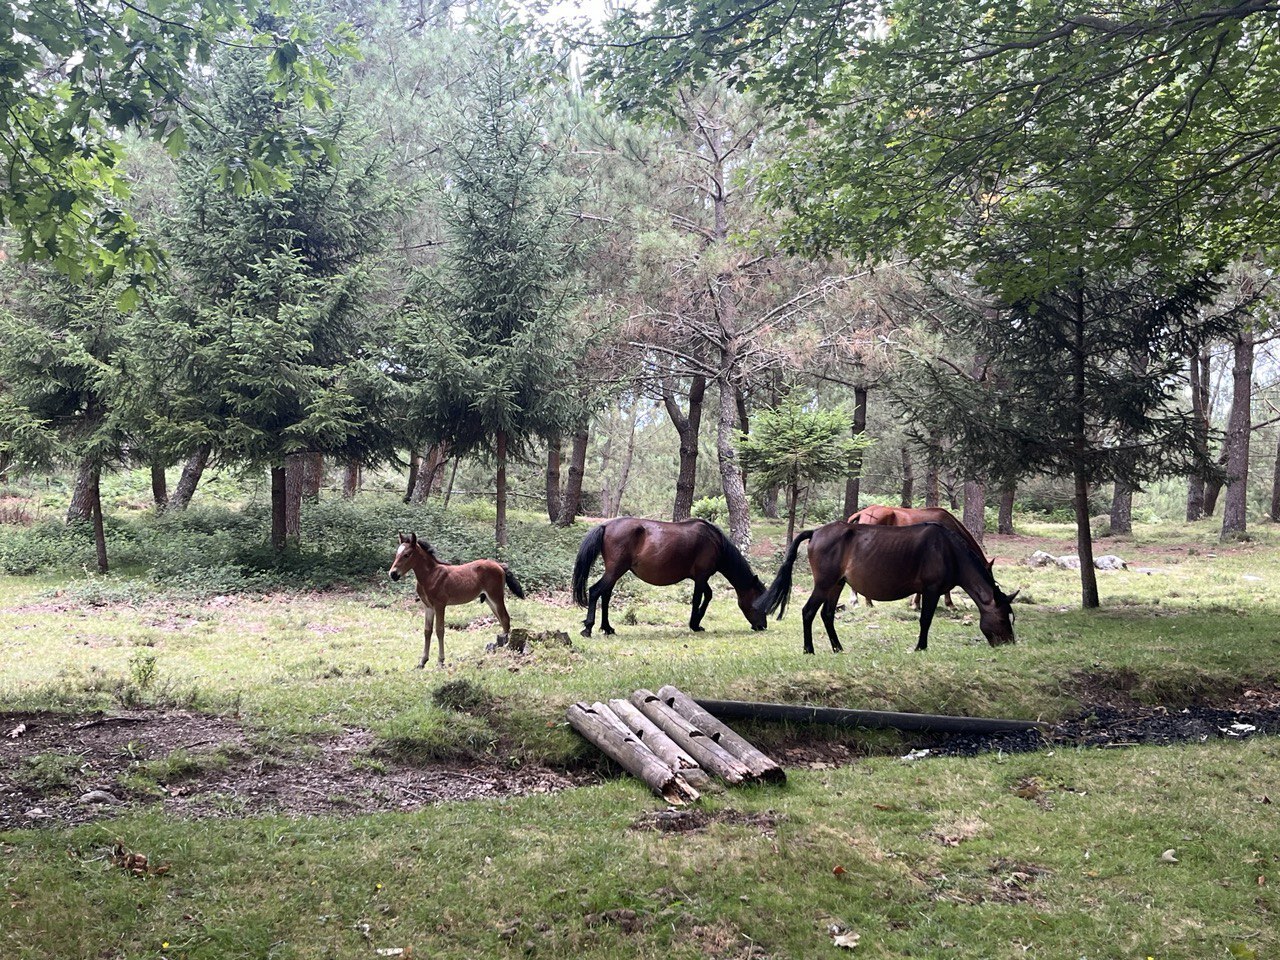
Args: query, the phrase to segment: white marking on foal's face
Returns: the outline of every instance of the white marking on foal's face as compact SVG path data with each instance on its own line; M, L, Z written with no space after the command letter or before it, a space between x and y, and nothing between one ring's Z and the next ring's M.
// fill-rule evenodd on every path
M401 561L409 555L412 549L412 543L406 542L401 544L398 548L389 571L389 577L394 581L400 580L401 575L399 568Z

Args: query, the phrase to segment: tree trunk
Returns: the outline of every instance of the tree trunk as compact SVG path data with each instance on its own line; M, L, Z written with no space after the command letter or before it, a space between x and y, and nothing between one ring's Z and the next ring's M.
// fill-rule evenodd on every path
M1093 609L1099 606L1096 572L1094 567L1088 496L1089 484L1085 454L1088 442L1085 402L1086 394L1086 355L1083 277L1073 293L1075 303L1073 357L1071 376L1073 407L1073 434L1071 438L1074 484L1073 500L1077 530L1077 541L1080 566L1083 609Z
M1009 536L1014 535L1013 517L1016 489L1012 484L1002 488L999 505L997 534Z
M914 469L908 446L904 444L901 448L902 469L901 506L905 508L912 508L914 504Z
M926 462L925 493L925 507L930 508L936 508L940 506L940 494L939 471L936 452L930 449L928 458Z
M188 508L211 455L211 445L205 444L196 450L187 460L182 470L177 484L168 504L168 511L182 511Z
M557 432L548 437L548 445L547 462L545 474L545 491L547 511L549 519L553 524L557 519L561 508L561 453L562 442L561 435Z
M108 563L100 488L101 467L96 465L92 470L89 495L91 516L93 524L97 569L100 574L106 574L108 570Z
M507 480L506 475L508 438L506 431L501 429L497 432L496 443L496 455L495 500L496 509L495 536L497 546L501 549L505 549L508 543L507 514Z
M342 494L344 499L354 499L359 491L361 484L362 469L359 459L349 459L344 463Z
M449 480L444 492L442 503L443 508L448 507L453 489L460 458L455 456L452 461Z
M417 483L417 478L420 468L420 456L416 450L411 450L409 457L408 475L405 494L402 501L407 504L411 502Z
M1280 523L1280 431L1278 431L1276 451L1273 475L1273 485L1270 512L1270 518L1273 523Z
M286 481L285 528L286 536L298 542L301 536L301 506L304 488L303 479L306 454L290 454L285 457Z
M677 521L689 518L695 490L700 429L706 388L706 377L699 375L691 378L687 415L681 412L673 391L664 383L663 396L664 404L680 439L679 450L679 464L672 518Z
M155 511L160 514L166 509L168 502L167 480L165 467L153 463L150 467L152 498Z
M1196 444L1204 459L1208 460L1208 436L1209 426L1207 414L1208 371L1207 356L1193 350L1189 357L1189 379ZM1185 519L1190 522L1199 521L1205 514L1206 480L1202 473L1195 472L1188 479L1188 489Z
M445 463L451 451L450 443L440 442L429 446L426 456L419 459L414 485L411 491L410 502L417 504L423 503L429 498L442 474Z
M750 543L749 505L742 473L738 464L735 445L737 429L737 409L732 384L727 382L733 365L731 356L725 350L721 366L722 378L718 385L720 394L717 443L720 476L728 510L731 541L743 551Z
M87 457L78 462L71 497L66 516L67 523L91 521L93 517L93 485L96 468L93 459Z
M984 543L985 521L985 486L981 481L973 480L965 480L963 491L964 496L962 522L980 545Z
M954 470L949 470L945 476L941 478L941 482L948 501L951 512L956 512L960 506L960 492L961 484Z
M272 465L271 470L271 547L277 552L281 552L285 549L287 542L286 522L287 488L286 466Z
M1117 480L1114 485L1110 514L1109 529L1110 534L1114 536L1132 534L1132 499L1133 491L1131 487L1123 481Z
M1225 440L1227 453L1226 484L1221 539L1244 538L1247 528L1249 448L1250 450L1252 385L1254 361L1254 335L1251 327L1246 327L1235 336L1233 347L1233 396Z
M849 465L849 472L846 480L843 510L842 517L847 517L858 511L860 499L860 482L865 450L859 448L852 453ZM866 423L868 388L854 386L854 407L851 434L855 440L865 431Z
M793 481L787 488L787 514L788 522L787 529L786 544L790 544L794 538L794 533L798 495L798 482Z
M574 523L581 510L581 499L588 440L588 430L584 428L574 434L571 450L569 474L561 504L561 510L556 522L557 526L568 527Z
M631 420L630 431L627 444L620 467L618 482L615 492L611 499L611 512L608 516L616 516L620 513L622 500L626 489L633 460L635 436L635 432L638 418L638 408L634 408Z
M317 452L303 454L302 496L315 502L319 500L324 477L324 455Z

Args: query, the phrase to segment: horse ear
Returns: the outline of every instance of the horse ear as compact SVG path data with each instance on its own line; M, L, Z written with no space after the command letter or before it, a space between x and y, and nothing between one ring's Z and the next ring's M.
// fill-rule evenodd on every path
M410 542L416 546L418 542L418 538L417 537L416 532L411 532L410 537Z
M406 542L406 538L402 532L398 532L398 542L402 544Z
M1008 595L1008 600L1011 604L1021 591L1021 589L1017 589L1012 594Z

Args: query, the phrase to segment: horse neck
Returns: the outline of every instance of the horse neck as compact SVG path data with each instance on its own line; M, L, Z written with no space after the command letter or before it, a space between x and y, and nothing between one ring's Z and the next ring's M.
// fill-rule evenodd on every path
M992 607L995 602L995 593L994 584L989 578L989 574L982 563L967 548L955 550L958 570L957 584L970 596L979 607Z
M440 562L427 550L423 548L413 551L412 567L420 583L440 568Z
M742 590L752 585L754 575L749 572L749 566L744 557L741 565L732 562L730 552L732 548L727 539L721 548L717 570L731 585L736 590Z

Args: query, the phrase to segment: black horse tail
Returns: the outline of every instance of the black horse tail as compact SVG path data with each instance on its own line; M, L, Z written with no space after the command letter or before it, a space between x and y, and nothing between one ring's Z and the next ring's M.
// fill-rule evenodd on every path
M525 599L525 591L508 566L503 565L505 581L506 585L513 595L520 599Z
M800 544L814 536L814 529L799 533L792 542L784 560L773 582L765 593L756 601L755 608L766 616L776 609L779 621L784 614L791 590L793 568Z
M579 606L586 607L588 603L587 581L593 564L602 551L606 524L600 524L591 530L582 541L574 566L573 577L573 598Z

